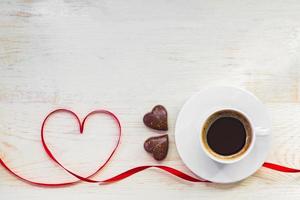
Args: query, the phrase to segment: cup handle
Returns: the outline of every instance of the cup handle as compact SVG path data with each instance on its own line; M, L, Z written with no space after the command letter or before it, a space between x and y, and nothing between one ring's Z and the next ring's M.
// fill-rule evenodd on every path
M256 127L254 130L255 134L258 136L266 136L270 134L270 129L268 128Z

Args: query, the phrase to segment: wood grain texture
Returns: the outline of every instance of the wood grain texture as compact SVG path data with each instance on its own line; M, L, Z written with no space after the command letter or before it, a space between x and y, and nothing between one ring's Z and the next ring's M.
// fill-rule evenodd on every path
M82 117L94 108L106 108L115 112L120 118L124 128L124 135L119 151L110 164L97 178L104 178L138 165L156 163L151 156L143 151L143 141L149 137L157 135L142 124L142 115L156 104L164 104L169 112L169 121L170 151L164 163L190 173L179 158L174 142L174 126L177 114L185 100L192 94L205 86L230 84L245 88L256 94L268 107L272 116L272 149L267 160L300 168L300 56L300 2L296 0L281 1L277 0L245 1L223 0L153 1L123 0L108 1L78 0L20 0L16 1L2 0L0 4L0 155L20 174L38 181L68 180L72 179L50 162L42 150L39 140L39 133L41 121L50 110L61 107L69 108L75 111ZM16 199L86 199L210 199L300 199L300 175L285 174L262 169L249 178L236 184L224 185L187 183L155 170L149 170L119 183L104 186L82 183L73 187L52 189L39 188L25 185L0 168L0 192L1 200ZM79 136L73 121L63 114L56 122L49 126L49 141L60 158L73 169L87 174L97 167L99 160L113 146L115 130L109 119L98 117L90 121L85 135ZM79 152L79 158L74 157ZM80 145L80 149L73 146Z

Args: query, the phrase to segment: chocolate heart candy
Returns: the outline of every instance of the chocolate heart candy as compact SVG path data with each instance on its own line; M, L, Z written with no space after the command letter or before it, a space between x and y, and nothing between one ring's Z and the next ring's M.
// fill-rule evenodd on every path
M167 110L161 105L156 105L152 110L152 111L144 115L143 121L146 126L153 129L158 130L164 130L164 131L168 130L167 115Z
M162 160L167 156L168 150L168 135L162 135L164 136L151 137L146 140L144 144L144 149L148 152L153 154L154 159L158 160L158 161Z

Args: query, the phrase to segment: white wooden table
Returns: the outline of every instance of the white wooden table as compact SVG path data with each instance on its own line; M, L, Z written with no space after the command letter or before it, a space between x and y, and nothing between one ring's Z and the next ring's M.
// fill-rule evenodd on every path
M170 150L166 159L160 164L169 165L190 173L179 158L174 142L174 126L177 114L185 100L195 92L206 86L229 84L246 88L258 96L268 107L272 116L272 148L267 160L293 167L300 167L300 2L296 0L276 1L272 0L250 1L209 0L173 1L143 0L113 1L73 0L69 1L49 0L21 0L17 1L4 0L0 1L0 156L15 170L22 175L37 181L74 180L52 163L42 150L39 133L42 120L49 111L61 107L70 108L79 114L81 118L93 109L102 108L110 109L120 117L124 132L120 148L110 164L96 178L100 180L141 164L157 164L150 155L143 151L143 140L158 134L144 127L142 120L143 114L157 104L164 104L169 112L169 122ZM184 182L157 170L151 169L118 183L104 186L94 184L82 183L71 187L50 189L31 186L18 180L0 168L0 200L19 199L86 199L204 199L300 199L300 175L275 172L261 168L256 174L241 182L229 185L195 184ZM109 118L97 117L90 120L84 134L79 136L76 125L69 116L59 115L48 124L47 138L56 155L68 166L84 175L97 168L99 160L103 158L113 145L115 130Z

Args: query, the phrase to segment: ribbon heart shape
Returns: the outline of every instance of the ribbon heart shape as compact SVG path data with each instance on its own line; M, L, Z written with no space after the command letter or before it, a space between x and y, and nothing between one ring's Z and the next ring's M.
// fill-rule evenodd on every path
M121 130L121 125L119 120L112 112L105 110L97 110L93 111L86 115L82 122L80 120L78 116L72 111L65 109L58 109L48 114L42 124L41 131L41 141L44 149L47 155L56 163L67 172L82 181L93 183L96 183L100 181L98 181L90 179L91 177L95 175L105 167L105 166L111 159L118 147L120 143L121 135L122 131ZM117 125L118 131L117 143L115 145L113 150L103 164L101 164L99 168L94 172L90 175L86 177L81 176L67 168L62 164L56 158L48 146L45 139L45 135L44 130L48 119L54 114L59 112L62 112L67 113L73 116L76 120L79 126L80 135L84 133L84 127L85 123L88 119L90 117L93 115L100 114L104 114L110 116L114 121Z
M92 180L91 178L104 168L111 159L120 143L121 135L122 131L121 129L121 125L119 120L112 112L105 110L96 110L91 112L84 118L82 122L81 122L79 118L73 111L66 109L58 109L49 113L44 120L41 127L41 142L43 146L45 153L58 165L67 172L78 179L80 180L74 181L59 183L47 183L35 182L22 177L17 174L10 169L1 158L0 160L0 164L5 167L8 171L22 180L28 183L41 186L64 186L71 185L77 183L81 180L86 182L95 183L102 182L100 181ZM79 127L80 134L83 134L85 122L93 115L100 114L104 114L110 116L114 121L117 125L118 129L118 135L117 142L113 150L103 164L100 165L97 170L90 175L86 177L81 176L65 167L62 163L58 161L48 146L46 141L45 138L45 127L49 118L56 114L57 113L66 113L72 115L78 123Z

